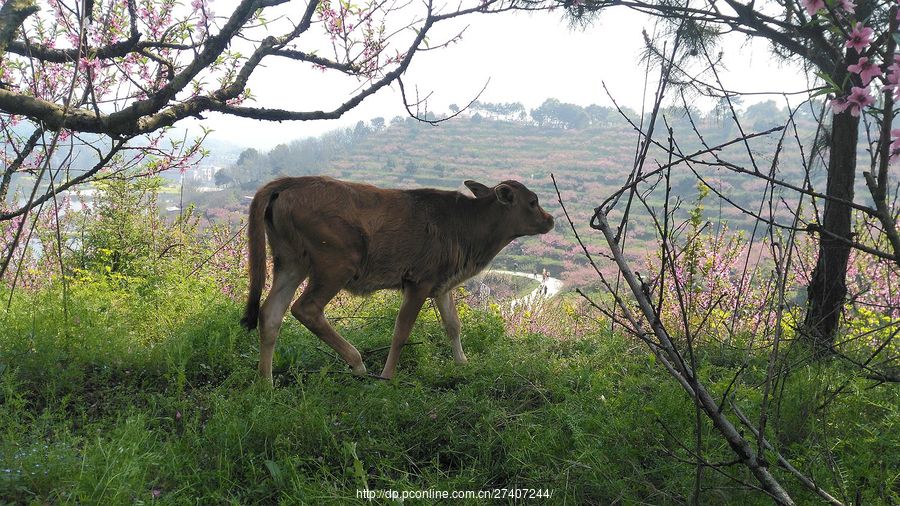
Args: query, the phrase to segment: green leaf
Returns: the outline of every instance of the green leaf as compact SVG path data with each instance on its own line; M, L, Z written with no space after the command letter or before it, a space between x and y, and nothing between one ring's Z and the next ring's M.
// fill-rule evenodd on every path
M273 480L276 484L281 484L283 475L279 465L275 462L271 460L266 460L265 465L272 476Z
M369 487L367 479L367 474L364 469L362 463L357 454L357 442L351 442L345 443L345 449L348 450L353 460L353 468L354 474L362 489L368 489Z
M816 72L816 75L828 84L829 84L832 89L836 94L842 91L842 87L837 84L832 78L832 77L824 72Z

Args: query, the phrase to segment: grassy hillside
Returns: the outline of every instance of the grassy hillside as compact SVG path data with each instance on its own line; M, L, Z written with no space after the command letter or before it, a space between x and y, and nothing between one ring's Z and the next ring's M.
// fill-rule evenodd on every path
M37 504L231 503L363 504L356 490L487 490L516 487L550 490L546 504L679 503L692 492L694 413L689 399L633 340L595 328L580 338L506 331L496 312L463 308L464 343L471 362L467 367L454 366L434 310L424 310L402 358L398 378L391 382L354 378L326 347L290 318L286 323L276 356L276 389L268 389L255 382L256 339L236 326L240 308L212 280L187 280L180 274L139 280L84 280L69 287L67 315L63 314L59 286L14 296L11 310L0 321L0 501ZM790 392L772 424L784 452L831 488L842 487L851 495L859 487L865 504L895 504L900 497L897 480L900 399L896 389L864 389L868 385L835 363L799 366L784 387ZM380 368L399 301L389 293L369 300L343 298L328 314L361 350L370 369ZM703 375L717 391L723 391L738 368L748 367L733 390L740 404L755 405L754 384L765 370L765 354L746 360L713 344L698 349ZM704 504L767 504L766 497L709 469L703 475ZM823 377L834 384L847 378L854 395L839 396L826 415L811 416ZM733 456L704 419L702 447L710 461L730 462ZM772 469L802 505L814 500L781 469ZM742 466L722 468L744 482L754 482ZM550 318L571 321L571 313L558 309ZM836 462L821 459L823 447L840 459Z
M767 504L751 477L704 416L697 417L691 401L639 341L624 334L579 297L563 295L542 306L509 310L509 299L532 286L528 279L487 301L458 290L468 366L455 366L434 308L427 304L402 355L397 377L391 381L353 378L334 353L288 316L276 352L274 390L256 382L257 337L237 325L247 287L245 245L225 226L205 226L190 211L174 222L160 218L157 180L107 182L97 206L61 216L70 248L57 250L52 226L44 225L33 239L43 256L28 255L15 273L0 286L0 299L10 304L0 312L0 504L221 504L363 504L362 490L425 491L487 491L512 488L541 490L545 504L683 503L695 492L698 447L706 460L700 471L703 504ZM859 496L866 505L900 503L900 392L890 385L875 385L856 365L842 359L811 361L802 346L794 345L791 318L783 322L784 342L768 416L767 436L789 460L843 499ZM724 332L730 303L694 338L692 352L700 379L717 398L726 394L754 420L758 419L771 338L763 331ZM327 317L362 351L369 370L381 369L400 302L396 294L384 292L365 299L341 295L326 308ZM853 312L838 350L851 361L895 360L890 316L861 310ZM814 500L790 475L773 464L771 471L801 505ZM701 262L696 294L714 292L722 277ZM758 289L742 298L766 296ZM690 319L709 314L701 307Z

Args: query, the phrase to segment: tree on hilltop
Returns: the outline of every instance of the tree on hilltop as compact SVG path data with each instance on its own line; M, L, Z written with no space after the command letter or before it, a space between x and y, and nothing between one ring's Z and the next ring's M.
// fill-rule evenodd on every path
M546 100L541 106L531 111L531 115L535 122L542 126L554 126L562 128L584 128L590 124L591 119L585 109L575 104L564 103L555 98L551 98Z

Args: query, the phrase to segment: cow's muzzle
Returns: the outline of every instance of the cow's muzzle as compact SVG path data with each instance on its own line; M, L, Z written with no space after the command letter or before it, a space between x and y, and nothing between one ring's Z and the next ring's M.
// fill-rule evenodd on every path
M552 216L548 214L545 213L545 220L543 226L544 224L543 230L542 228L541 233L546 233L552 230L554 226L554 220Z

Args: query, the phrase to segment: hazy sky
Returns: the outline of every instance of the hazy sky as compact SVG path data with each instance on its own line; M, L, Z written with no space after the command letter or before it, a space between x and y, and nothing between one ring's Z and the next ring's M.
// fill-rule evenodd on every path
M490 83L480 100L494 102L522 102L529 110L550 97L573 103L611 105L602 87L603 81L619 103L640 111L644 84L644 69L638 61L643 44L641 29L653 30L654 20L620 8L606 11L587 29L571 29L560 12L516 13L468 16L461 22L440 32L447 34L468 25L461 41L449 47L416 54L404 80L409 95L417 85L421 94L431 92L430 109L444 112L452 102L461 106L469 102L490 78ZM214 138L240 145L267 149L286 141L317 134L378 116L389 118L405 114L398 87L383 89L339 120L325 121L272 123L210 114L204 124L214 129ZM273 57L248 83L260 105L275 107L331 110L350 97L358 83L297 70L296 63ZM746 91L801 90L806 88L805 78L793 65L781 66L771 58L765 43L750 43L743 36L729 36L723 45L727 70L723 75L725 87ZM225 2L215 2L218 13L225 14ZM436 34L431 37L433 44L443 39ZM748 102L767 98L755 97Z

